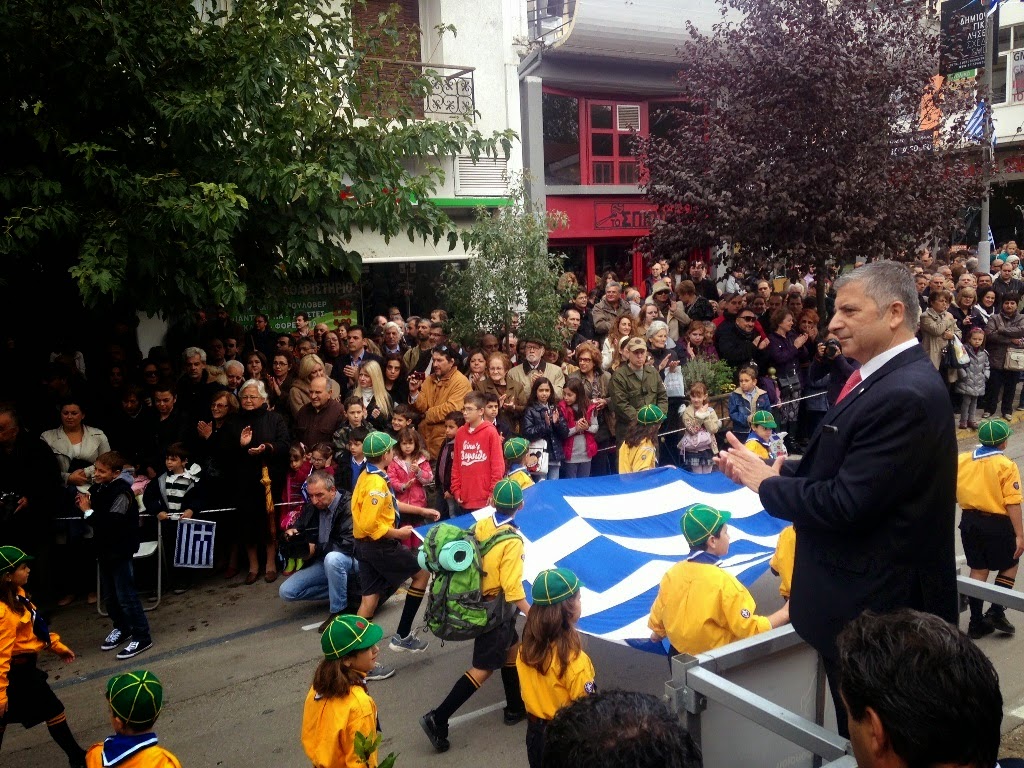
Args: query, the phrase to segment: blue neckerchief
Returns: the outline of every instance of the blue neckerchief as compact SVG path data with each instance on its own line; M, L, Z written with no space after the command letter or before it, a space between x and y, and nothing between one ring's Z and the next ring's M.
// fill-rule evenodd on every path
M150 733L131 735L113 735L104 740L102 750L102 763L105 768L110 768L119 764L147 748L157 745L158 741L156 734Z
M522 471L526 471L524 466L520 464L513 463L508 471L505 475L506 478L517 472Z
M398 500L390 483L387 472L371 462L367 461L363 470L369 474L378 476L384 479L391 497L392 502L395 515L395 521L394 528L401 528L401 518L398 506Z
M36 637L48 647L51 645L50 633L46 622L38 612L35 607L27 597L23 595L18 595L16 600L28 610L32 619L33 632Z
M706 564L718 565L720 558L704 550L697 549L692 551L686 559L687 562Z
M976 460L993 455L1002 454L1004 451L992 446L981 445L976 448L972 454L972 458Z

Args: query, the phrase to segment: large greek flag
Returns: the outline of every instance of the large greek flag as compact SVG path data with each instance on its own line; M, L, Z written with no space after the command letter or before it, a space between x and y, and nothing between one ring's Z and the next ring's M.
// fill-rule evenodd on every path
M544 481L524 491L525 506L515 519L527 543L524 577L531 584L537 573L552 566L573 569L582 583L582 616L578 628L588 634L617 642L648 637L647 619L663 575L671 566L688 555L690 549L680 530L681 508L700 501L733 513L729 526L731 547L721 565L749 587L767 568L779 533L788 523L768 516L754 493L729 481L723 474L695 475L670 466L639 473L578 480ZM487 508L447 521L465 528L494 510Z
M178 522L174 558L175 567L194 568L213 568L213 560L216 522L191 518L181 518Z

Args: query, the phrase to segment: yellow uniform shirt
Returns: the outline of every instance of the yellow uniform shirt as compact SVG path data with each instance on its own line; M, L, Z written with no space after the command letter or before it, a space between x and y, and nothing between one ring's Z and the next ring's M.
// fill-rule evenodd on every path
M625 474L637 472L657 467L657 451L654 445L649 441L645 440L635 447L631 447L623 443L619 450L619 461L618 470L619 474Z
M383 537L395 524L397 510L394 505L394 499L385 477L365 470L359 476L352 493L351 506L353 521L353 534L356 539L368 539L377 540Z
M524 544L521 538L515 537L498 543L483 556L481 565L484 572L481 583L481 591L486 598L497 595L500 589L504 594L504 600L510 604L526 598L523 579ZM474 527L475 536L478 542L483 542L499 532L515 529L510 524L496 525L493 515L477 522Z
M666 637L677 651L693 655L705 652L737 640L770 630L771 624L767 617L755 615L755 601L743 585L733 576L713 563L700 563L684 561L673 566L662 579L658 595L652 607L648 625L653 632Z
M756 437L749 437L745 443L745 447L763 460L769 460L769 452L762 442Z
M792 576L794 567L796 537L793 525L786 527L779 535L777 546L769 564L771 569L779 575L780 579L779 593L785 598L789 598L791 591Z
M321 697L311 688L308 693L304 705L301 739L305 753L315 768L367 768L365 764L358 759L355 753L355 735L360 732L369 739L377 734L377 709L374 701L362 686L353 685L347 695L340 697ZM375 751L369 758L368 768L377 766L377 755Z
M27 654L38 654L48 648L33 632L33 612L27 609L20 615L4 603L0 602L0 704L7 704L8 674L12 657ZM58 634L50 631L51 644L48 649L56 653L68 653L68 648L61 642ZM27 594L19 587L18 593L22 598Z
M507 477L515 482L524 490L534 485L534 482L525 468L521 467L513 471L509 472L506 476Z
M157 745L152 745L116 763L117 768L182 768L180 761L169 751ZM86 755L86 768L105 768L103 757L103 743L98 743L89 748Z
M558 710L575 700L596 692L594 667L588 655L582 651L570 661L567 669L563 671L557 655L552 647L552 658L547 673L543 674L523 662L521 647L516 664L519 676L523 701L527 712L533 716L547 720L553 719Z
M957 503L964 509L974 509L993 514L1006 514L1006 505L1021 504L1020 473L1015 463L1001 452L982 448L971 452L961 453L958 458L957 491Z

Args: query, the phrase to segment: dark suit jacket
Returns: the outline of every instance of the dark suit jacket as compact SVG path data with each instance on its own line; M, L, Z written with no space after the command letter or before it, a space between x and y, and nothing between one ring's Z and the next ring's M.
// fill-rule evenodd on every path
M933 613L955 624L958 618L954 537L957 461L957 450L945 384L919 345L897 355L828 412L798 466L762 483L759 497L770 515L794 522L797 541L791 600L791 620L798 634L825 657L836 658L835 639L841 629L865 609L883 611L906 607Z

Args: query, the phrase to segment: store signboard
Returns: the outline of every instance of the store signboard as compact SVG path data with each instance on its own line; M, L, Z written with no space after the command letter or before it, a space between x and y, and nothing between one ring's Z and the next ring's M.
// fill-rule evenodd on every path
M983 0L947 0L941 4L940 19L940 74L947 75L985 66L985 47L986 13L989 4ZM994 29L998 29L998 10L996 16Z
M1007 80L1008 90L1007 103L1014 105L1024 104L1024 49L1019 49L1011 52L1009 59L1010 72Z
M282 287L283 302L277 313L270 316L270 325L273 330L281 332L294 331L294 316L299 312L307 312L310 324L324 323L333 329L343 325L347 327L358 322L359 286L348 280L325 279L321 281L297 282ZM256 314L255 309L233 318L245 328L251 328Z

